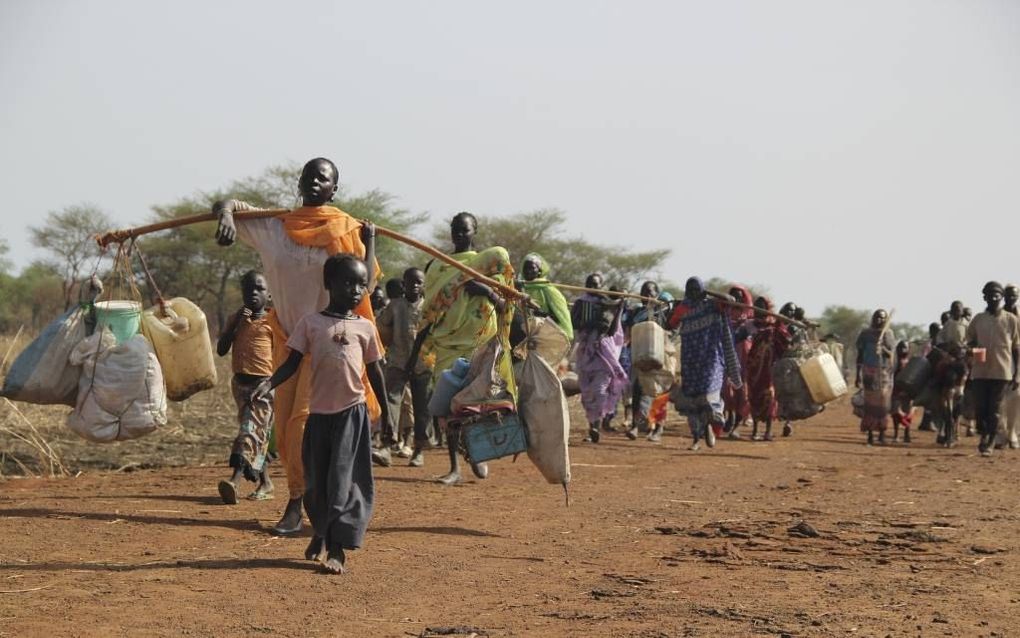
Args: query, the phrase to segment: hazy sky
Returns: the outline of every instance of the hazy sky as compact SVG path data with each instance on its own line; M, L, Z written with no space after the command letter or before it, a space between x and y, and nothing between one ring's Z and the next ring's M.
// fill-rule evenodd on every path
M35 256L24 228L54 209L81 202L94 202L123 224L144 221L150 206L258 173L270 165L327 155L341 164L342 181L355 192L377 187L397 195L400 205L445 219L458 209L500 215L554 205L567 211L573 230L591 240L636 248L673 248L664 276L680 282L693 273L768 285L781 302L792 298L816 315L828 304L896 307L898 320L931 322L954 296L979 307L981 285L989 278L1020 282L1017 233L1020 202L1020 2L968 0L609 2L578 1L196 2L1 0L0 10L0 224L19 266Z

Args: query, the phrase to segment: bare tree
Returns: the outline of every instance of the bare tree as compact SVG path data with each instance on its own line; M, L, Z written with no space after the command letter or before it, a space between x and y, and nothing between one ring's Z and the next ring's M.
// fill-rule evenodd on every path
M51 255L47 261L60 273L63 280L62 287L65 311L73 302L77 283L99 258L100 254L94 236L111 228L112 223L109 217L96 206L89 204L81 204L66 207L62 210L49 212L41 226L33 226L29 227L34 245L47 251Z

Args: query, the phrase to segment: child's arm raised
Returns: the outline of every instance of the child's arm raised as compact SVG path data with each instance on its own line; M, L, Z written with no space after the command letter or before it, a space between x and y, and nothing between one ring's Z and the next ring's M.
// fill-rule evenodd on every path
M252 401L256 400L266 398L271 390L285 382L297 372L303 357L303 353L292 349L288 357L285 361L274 373L270 378L265 380L258 384L252 394Z
M242 307L238 312L231 316L219 337L217 343L217 352L219 356L225 356L230 350L235 339L238 326L242 317L247 317L251 316L251 312L247 307Z

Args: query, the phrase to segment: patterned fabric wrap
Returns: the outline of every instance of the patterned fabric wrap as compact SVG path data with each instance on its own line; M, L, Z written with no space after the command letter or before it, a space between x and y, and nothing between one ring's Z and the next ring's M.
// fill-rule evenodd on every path
M427 270L423 310L419 330L431 325L430 333L423 343L421 357L433 370L433 377L450 368L458 357L470 357L475 350L493 338L498 338L502 346L497 368L500 375L507 383L511 395L516 397L516 386L513 379L509 333L514 306L508 302L502 314L485 296L470 296L463 288L472 278L453 266L435 261ZM514 273L507 251L501 247L493 247L479 252L471 251L449 255L454 259L507 286L513 281Z
M785 327L770 317L766 317L756 321L756 328L748 359L748 390L752 417L757 420L775 419L778 415L778 410L772 372L774 362L783 355L790 342L790 337Z
M689 305L680 325L681 343L681 355L682 393L689 397L721 392L725 376L737 388L742 387L741 370L735 349L731 327L726 316L713 301L704 300Z
M891 406L893 379L889 368L864 365L862 369L862 393L864 401L861 432L880 432L885 430L888 424Z

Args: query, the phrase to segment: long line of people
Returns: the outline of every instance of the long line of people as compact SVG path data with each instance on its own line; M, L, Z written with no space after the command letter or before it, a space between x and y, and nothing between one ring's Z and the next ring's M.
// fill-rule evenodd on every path
M587 292L570 305L547 277L548 266L539 254L525 257L518 278L503 247L475 248L478 220L468 212L457 213L449 224L452 249L446 260L411 269L373 295L381 270L375 260L375 229L328 205L338 188L339 171L329 159L317 158L305 164L299 184L303 206L278 218L234 220L233 213L254 208L237 200L216 203L217 240L226 246L239 239L259 252L265 271L244 276L245 303L218 343L221 354L234 349L234 390L241 430L231 452L232 477L219 485L224 501L236 501L240 476L260 482L253 498L266 498L273 489L264 467L271 454L269 419L275 421L275 442L286 473L289 500L275 532L286 536L302 529L302 500L317 532L305 555L313 559L328 550L327 569L343 572L344 550L358 547L372 509L372 481L365 462L389 465L395 452L416 468L424 465L423 449L446 441L451 466L442 483L460 483L459 451L462 433L453 421L441 428L440 413L427 398L463 360L485 350L492 353L487 367L495 385L486 388L478 411L513 409L518 396L512 366L515 341L531 338L530 327L514 330L520 318L506 292L514 282L527 293L533 313L559 326L567 340L573 332L573 364L588 425L586 440L596 444L612 427L620 405L629 397L631 415L622 433L635 440L644 428L652 442L660 441L669 402L687 419L694 451L704 442L711 447L724 432L734 439L749 420L752 439L770 441L774 422L784 421L783 435L792 435L792 422L814 415L838 393L822 392L822 400L801 373L824 352L839 359L840 346L831 336L818 341L801 308L789 302L774 314L770 300L741 287L733 287L728 298L709 292L697 276L687 280L682 300L674 300L652 280L641 285L642 304L630 306L602 292L607 281L597 272L586 279ZM999 445L1017 446L1017 366L1020 359L1020 326L1016 315L1017 289L990 282L983 289L987 308L968 322L964 304L953 303L921 366L893 341L887 312L879 309L857 339L856 384L861 390L854 403L869 440L882 442L890 419L907 441L914 402L931 414L922 425L939 429L941 442L953 445L959 420L976 422L982 455ZM370 420L379 424L377 442L371 451L360 433ZM334 438L330 424L342 420L349 436ZM471 471L481 479L489 474L485 463L471 462ZM348 511L353 502L359 513L337 519L331 512ZM266 310L267 288L274 294L273 309ZM1005 401L1007 417L1000 433L1000 409ZM451 266L450 260L468 267L470 272ZM331 388L342 388L341 402Z

